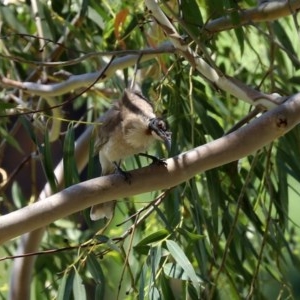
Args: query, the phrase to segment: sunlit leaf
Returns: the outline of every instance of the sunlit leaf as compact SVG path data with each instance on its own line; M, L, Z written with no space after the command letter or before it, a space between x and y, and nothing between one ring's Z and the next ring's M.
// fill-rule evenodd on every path
M199 289L199 285L201 281L197 275L191 263L185 254L182 250L177 243L171 240L166 240L166 245L170 253L177 263L186 273L189 278L193 283L196 289Z
M83 300L87 299L86 294L85 288L82 282L82 279L79 274L77 270L75 270L75 273L73 281L73 292L74 300Z

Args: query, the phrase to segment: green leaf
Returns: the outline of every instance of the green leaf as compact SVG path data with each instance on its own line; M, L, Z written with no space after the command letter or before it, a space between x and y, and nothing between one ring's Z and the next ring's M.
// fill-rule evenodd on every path
M157 273L160 267L160 263L162 255L162 249L160 245L159 245L155 247L151 247L149 255L150 255L151 259L150 265L152 274L153 275L152 277L153 279L156 278Z
M18 20L17 16L12 9L11 10L9 6L4 7L1 3L0 8L1 8L0 11L1 20L3 20L6 24L6 26L10 25L9 26L14 32L23 33L28 33L27 28Z
M103 289L103 295L104 293L104 285L105 277L102 270L101 266L96 256L92 253L90 253L87 258L87 267L92 276L93 280L95 281L97 285L101 285Z
M0 110L11 109L16 107L17 105L18 104L6 102L0 101Z
M234 31L238 41L240 48L240 50L241 56L244 52L244 37L245 37L243 28L241 27L237 27L239 28L235 28ZM238 23L236 24L239 24L239 20Z
M224 0L225 6L225 8L230 11L231 11L230 16L232 23L235 26L234 31L240 47L241 54L243 54L244 50L244 33L243 29L240 25L240 19L239 8L238 4L235 1L229 0L225 1Z
M139 283L139 288L138 299L140 300L144 300L145 298L145 292L144 294L145 286L146 286L145 283L146 275L148 268L149 267L145 264L142 269L140 276Z
M28 117L21 116L20 119L20 121L24 128L27 133L33 142L38 146L38 142L35 134L33 128L32 124L31 124L27 118Z
M148 245L152 243L154 243L160 241L164 239L169 235L169 231L165 230L166 229L161 229L147 236L138 243L134 248L138 248L139 247Z
M75 270L75 274L73 282L73 292L74 300L83 300L87 299L86 295L86 291L84 286L82 282L82 280L77 270Z
M139 254L144 255L148 255L148 254L150 250L151 246L145 245L147 246L140 246L134 247L134 251L135 251Z
M169 283L168 279L166 277L164 272L163 272L160 277L160 281L161 291L163 299L173 299L175 298Z
M28 120L26 117L21 117L20 120L26 132L27 132L31 139L37 146L41 155L41 159L43 170L48 181L53 192L57 192L57 183L56 178L54 172L54 165L52 159L51 147L49 139L49 133L46 129L45 133L43 146L38 141L36 136L32 125Z
M190 278L183 268L178 264L176 263L168 263L163 266L164 273L165 275L171 278L187 281L190 279Z
M286 32L286 28L283 27L279 21L274 21L273 23L272 21L272 25L276 36L282 45L292 54L296 56L297 56L297 54L294 49L293 44Z
M121 253L121 250L120 249L113 240L106 236L102 235L96 235L95 238L102 243L107 245L107 246L113 250L117 251L117 252Z
M19 144L17 140L4 129L5 128L0 127L0 137L1 135L3 139L7 141L8 145L9 144L16 149L21 153L24 153Z
M180 6L182 18L185 23L190 31L192 32L194 36L198 36L199 34L200 29L203 25L203 21L202 17L201 12L198 5L195 0L186 0L180 2Z
M183 251L176 242L175 242L171 240L166 240L166 245L170 253L175 260L178 265L185 271L188 277L193 283L194 287L198 290L199 290L201 281L199 277L197 276L195 271L192 265L187 257Z
M223 1L217 0L204 0L207 12L209 18L216 18L220 16L224 13L224 10Z
M53 192L57 192L57 182L56 177L54 171L54 166L52 158L51 147L49 140L49 134L47 130L45 132L44 141L44 145L40 147L40 151L42 155L42 159L44 171L48 181L50 185Z
M68 300L70 299L73 288L73 286L74 272L72 271L68 272L65 272L63 277L61 278L58 291L57 300Z
M65 186L67 187L77 183L80 182L77 166L75 158L75 143L74 130L72 126L70 126L65 137L63 150L64 172L64 176Z
M160 292L157 287L153 286L150 289L149 295L149 299L154 300L162 300Z
M219 231L218 226L219 228L219 214L218 212L221 205L220 201L224 198L223 195L222 191L219 185L216 185L216 183L219 179L219 175L218 170L214 169L206 172L205 173L207 180L207 187L208 187L211 210L213 228L214 232L218 232Z
M94 153L95 143L95 139L94 134L92 134L89 143L89 152L88 157L87 172L87 179L89 179L93 178L94 174L95 166Z
M14 182L12 186L11 192L12 194L12 198L14 203L17 208L20 208L26 205L27 205L28 201L24 195L23 196L22 190L20 186L17 182Z
M178 228L177 231L186 238L188 238L190 241L195 242L205 238L207 237L205 235L195 234L186 230L182 228Z

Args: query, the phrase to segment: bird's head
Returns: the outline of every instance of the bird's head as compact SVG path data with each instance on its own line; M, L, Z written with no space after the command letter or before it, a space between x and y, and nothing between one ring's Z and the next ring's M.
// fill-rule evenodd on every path
M163 141L168 151L170 151L171 147L171 132L167 130L167 126L165 121L159 118L153 118L149 120L149 129L152 135L153 136L158 140L159 140Z

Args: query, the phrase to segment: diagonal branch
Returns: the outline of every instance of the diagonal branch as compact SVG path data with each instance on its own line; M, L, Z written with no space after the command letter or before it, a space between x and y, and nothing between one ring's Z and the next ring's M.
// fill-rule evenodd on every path
M260 5L258 7L246 10L239 11L239 24L233 24L232 19L228 16L218 18L207 23L204 28L210 33L213 33L223 31L234 28L244 25L249 25L255 23L262 22L273 21L282 17L288 16L292 14L297 12L300 8L300 0L289 0L287 1L276 1L264 2Z
M191 64L191 66L198 70L202 75L205 78L215 86L226 92L228 92L235 97L251 104L252 105L265 109L269 109L275 107L284 101L286 99L277 94L267 94L252 88L237 79L222 74L221 71L212 67L194 51L191 48L179 34L174 26L160 8L158 4L155 0L145 0L145 4L155 20L163 30L179 53Z
M264 114L247 125L228 135L167 160L167 167L152 165L144 168L132 171L132 183L130 184L124 181L123 177L117 174L94 179L69 187L61 192L4 216L0 217L0 244L12 238L47 225L56 220L96 204L156 190L165 189L175 186L191 178L199 173L242 158L253 153L290 130L300 122L300 92L290 97L288 101Z

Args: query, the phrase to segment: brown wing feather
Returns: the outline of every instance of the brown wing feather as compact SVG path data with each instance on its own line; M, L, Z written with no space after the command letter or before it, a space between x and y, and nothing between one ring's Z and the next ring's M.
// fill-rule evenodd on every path
M119 102L115 102L117 103L114 103L113 107L108 110L99 120L99 125L97 125L96 129L96 133L97 137L95 145L95 152L98 153L101 149L104 144L108 141L110 136L119 124L121 123L122 119L120 111L120 107Z

